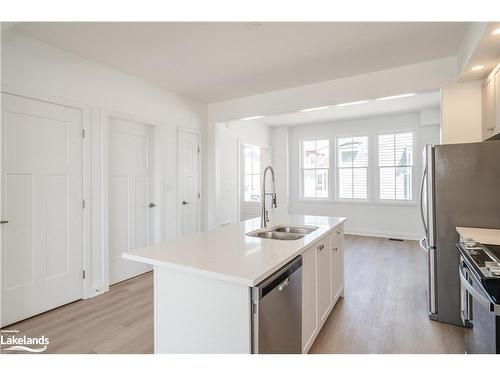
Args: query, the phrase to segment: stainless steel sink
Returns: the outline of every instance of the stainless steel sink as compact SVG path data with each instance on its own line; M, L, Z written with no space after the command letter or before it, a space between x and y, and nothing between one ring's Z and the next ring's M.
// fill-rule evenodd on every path
M278 232L292 233L307 234L308 234L318 229L318 227L314 226L278 226L270 229L273 231Z
M304 234L292 233L275 232L275 231L264 230L264 231L259 230L252 232L246 234L249 236L263 238L267 239L284 240L296 240L301 238L305 236Z
M311 226L296 226L280 225L272 228L266 229L261 229L257 230L247 233L248 236L257 237L266 239L285 240L297 240L302 238L306 235L315 231L319 227Z

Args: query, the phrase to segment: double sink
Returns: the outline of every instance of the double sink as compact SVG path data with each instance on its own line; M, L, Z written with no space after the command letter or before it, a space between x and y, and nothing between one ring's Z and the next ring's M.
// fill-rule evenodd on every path
M311 233L319 228L315 226L305 226L307 225L299 226L279 225L270 228L266 228L260 229L247 233L248 236L257 237L266 239L285 240L298 240Z

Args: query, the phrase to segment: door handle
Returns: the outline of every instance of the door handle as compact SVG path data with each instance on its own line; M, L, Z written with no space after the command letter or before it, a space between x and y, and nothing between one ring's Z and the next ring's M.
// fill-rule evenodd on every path
M155 205L157 204L151 203L147 206L150 208L153 208L157 206Z
M2 220L1 222L0 220L0 224L7 224L8 222L8 220Z
M185 205L192 203L184 200L183 200L182 204Z

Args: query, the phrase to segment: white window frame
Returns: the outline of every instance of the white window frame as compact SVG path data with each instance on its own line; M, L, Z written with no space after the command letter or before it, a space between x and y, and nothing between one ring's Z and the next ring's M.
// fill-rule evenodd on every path
M416 152L417 140L419 136L417 129L412 128L408 129L403 129L380 131L375 134L375 164L376 172L375 187L374 191L375 191L374 203L392 205L417 205L417 193L416 191L417 183L416 179L417 173L420 169L418 160L415 158ZM413 165L411 166L412 190L412 197L408 200L384 199L380 199L380 177L379 154L379 135L397 134L399 133L412 133L412 155Z
M372 135L368 133L363 134L359 133L357 134L348 134L336 135L334 138L334 153L335 183L335 202L342 203L362 203L366 204L371 202L371 185L372 181L371 174L371 168L372 152L371 141ZM343 138L353 138L356 137L366 137L367 139L368 154L367 167L367 196L365 199L361 198L340 198L339 194L340 190L339 183L340 181L339 176L339 172L338 149L337 150L338 143L338 139Z
M411 127L409 128L374 129L367 132L345 133L340 133L332 135L324 134L319 134L313 137L301 137L295 141L298 147L297 157L299 158L295 172L298 177L299 184L298 191L297 202L320 203L351 204L393 206L414 206L418 205L418 183L417 178L420 177L421 169L421 158L414 158L418 153L417 147L421 144L420 133L418 127ZM379 162L378 151L379 135L384 134L404 133L409 132L413 133L413 148L412 189L412 200L380 200L380 180L378 162ZM354 137L368 136L368 182L367 199L339 199L338 194L337 157L337 138ZM329 140L329 177L328 198L305 198L303 195L304 188L303 173L303 141L328 140Z
M245 147L258 148L259 150L259 180L262 184L262 168L261 155L262 147L248 143L240 142L241 154L241 171L240 198L241 204L250 205L261 205L260 196L259 192L259 201L245 201L245 178L246 174L245 167L245 156L244 151ZM254 175L253 173L249 173L249 175Z
M332 202L332 175L331 171L332 167L332 140L330 136L316 136L318 137L304 138L299 139L299 179L300 183L299 200L303 201ZM328 148L329 156L328 154L329 163L328 168L314 168L311 170L318 169L324 169L328 170L328 177L327 182L328 184L327 191L328 197L305 197L304 194L304 166L303 153L304 155L303 144L304 142L313 141L322 141L324 140L328 141Z

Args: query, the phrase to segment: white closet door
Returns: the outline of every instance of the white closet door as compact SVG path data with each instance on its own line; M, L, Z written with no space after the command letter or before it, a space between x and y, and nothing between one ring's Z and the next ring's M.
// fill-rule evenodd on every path
M2 206L1 219L9 222L2 225L2 327L15 322L81 298L83 294L83 161L82 112L76 109L2 93Z
M123 259L121 253L148 246L154 242L155 234L155 219L157 207L154 196L154 130L153 126L116 117L110 117L109 122L109 245L110 285L152 270L151 266Z

